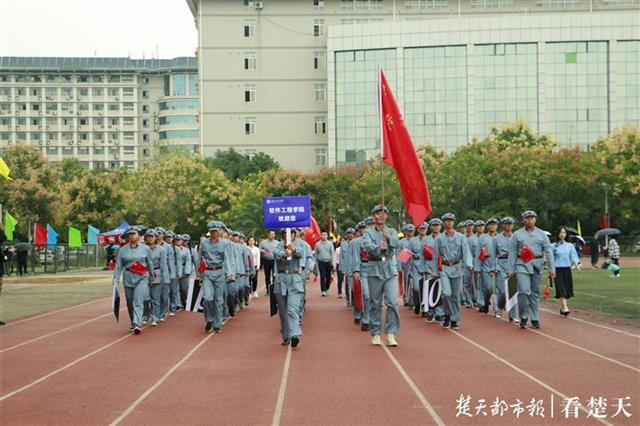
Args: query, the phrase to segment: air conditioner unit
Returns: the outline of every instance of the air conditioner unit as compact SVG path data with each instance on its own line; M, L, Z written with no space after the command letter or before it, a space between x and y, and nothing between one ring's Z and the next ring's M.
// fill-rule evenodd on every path
M69 145L73 145L74 143L74 141L73 140L69 140L68 143Z
M119 101L120 100L119 97L115 97L115 101Z
M52 128L50 126L46 126L46 130L50 130Z
M69 126L69 130L73 130L73 126L71 126L73 125Z
M93 143L93 145L97 145L98 143L98 141L94 140Z
M20 130L20 126L16 126L15 128L16 130Z
M43 126L39 126L39 130L43 130Z
M103 115L103 112L99 112L98 115L101 116Z
M4 115L4 111L0 111L0 115Z
M46 100L50 100L53 98L50 96L46 96Z
M20 113L21 112L17 111L16 110L15 115L20 115Z
M8 96L7 97L8 100L12 100L12 96L10 95Z
M43 113L43 111L39 111L38 114L38 115L42 115Z
M48 146L52 143L50 141L46 141L46 145Z
M20 99L21 98L17 95L16 94L15 99L16 101Z
M103 125L102 124L101 129L104 129L106 127Z
M42 101L40 100L42 100L42 96L38 96L38 100Z
M12 145L13 142L12 141L8 141L7 144L8 145Z
M53 113L54 116L58 114L57 113L55 110Z
M81 111L77 111L77 115L81 115Z
M39 140L41 141L38 141L38 145L41 145L39 146L43 145L43 141Z
M12 126L8 126L8 130L11 131L12 130Z
M77 145L81 145L81 140L78 140L77 143Z
M257 1L253 4L255 5L255 9L258 10L262 10L263 8L263 2L261 1Z
M119 159L119 154L114 154L114 159L117 159L115 160Z
M119 140L115 140L114 144L115 142L115 145L119 145L120 143L120 141Z

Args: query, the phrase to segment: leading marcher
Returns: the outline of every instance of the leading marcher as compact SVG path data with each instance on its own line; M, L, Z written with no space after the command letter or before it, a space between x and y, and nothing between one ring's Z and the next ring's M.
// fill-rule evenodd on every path
M363 237L363 245L368 254L368 262L365 267L367 274L370 296L370 326L369 331L372 337L371 344L377 346L381 345L382 304L383 300L387 308L384 329L388 346L398 346L395 336L399 333L400 328L398 307L396 302L397 294L396 278L398 273L395 261L396 251L401 247L396 230L385 225L388 215L388 209L382 205L377 205L372 210L374 221L374 226L365 230Z

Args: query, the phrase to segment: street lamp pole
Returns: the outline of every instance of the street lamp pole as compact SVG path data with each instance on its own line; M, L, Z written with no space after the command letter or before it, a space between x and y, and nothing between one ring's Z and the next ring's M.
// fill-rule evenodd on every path
M601 185L604 189L605 195L605 227L609 228L610 226L609 210L608 205L608 190L610 189L610 185L606 183L602 182ZM608 247L608 235L606 235L605 238L605 247Z

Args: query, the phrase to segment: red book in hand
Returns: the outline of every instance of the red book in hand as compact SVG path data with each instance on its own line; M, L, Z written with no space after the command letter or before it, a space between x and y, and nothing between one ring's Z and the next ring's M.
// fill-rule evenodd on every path
M478 257L480 261L484 261L489 255L487 250L486 247L483 246L481 249Z
M433 252L433 247L429 245L425 245L423 248L423 256L428 260L433 260L434 250Z
M412 252L405 248L403 248L397 256L398 261L402 263L406 263L412 256Z
M519 253L519 257L523 260L524 264L529 262L535 258L535 254L531 248L530 249L529 245L525 244Z
M197 269L197 272L202 273L205 271L207 266L205 262L201 259Z
M149 271L147 267L138 261L135 261L128 269L129 271L136 274L140 275L144 275L148 273Z

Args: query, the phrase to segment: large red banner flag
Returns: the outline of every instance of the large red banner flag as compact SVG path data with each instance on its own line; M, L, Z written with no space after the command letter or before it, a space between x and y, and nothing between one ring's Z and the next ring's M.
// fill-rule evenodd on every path
M317 222L313 216L311 216L310 227L304 228L303 233L303 239L311 246L312 250L315 249L315 244L322 239L321 232L320 228Z
M45 247L47 244L47 228L35 223L34 228L34 243L35 247Z
M382 146L382 160L394 168L397 176L405 205L405 208L411 217L414 225L417 226L425 220L432 211L429 192L424 174L413 144L412 140L384 72L380 68L379 83L379 104Z

